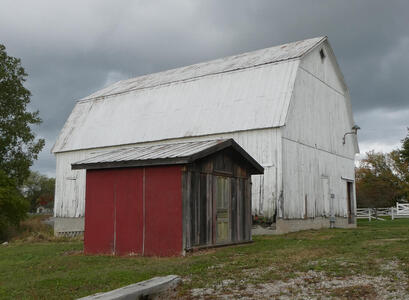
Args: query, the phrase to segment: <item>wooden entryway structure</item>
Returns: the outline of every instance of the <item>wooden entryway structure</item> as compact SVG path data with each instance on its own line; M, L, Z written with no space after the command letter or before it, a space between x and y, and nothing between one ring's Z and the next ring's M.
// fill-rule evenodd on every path
M188 166L183 174L184 198L185 219L184 234L185 249L191 249L219 245L232 244L250 241L252 224L251 213L251 174L260 174L261 169L256 169L243 159L240 154L231 148L226 148Z
M144 255L165 256L180 255L197 247L207 247L246 242L251 241L251 174L263 174L263 168L232 139L152 145L125 148L102 154L73 164L73 169L87 169L84 249L85 253L104 253L122 255L131 253Z

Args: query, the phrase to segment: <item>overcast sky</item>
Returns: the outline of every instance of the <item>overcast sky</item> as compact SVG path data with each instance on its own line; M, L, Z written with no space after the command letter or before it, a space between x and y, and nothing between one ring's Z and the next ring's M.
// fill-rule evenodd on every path
M317 0L313 1L239 1L205 0L157 1L153 0L133 1L34 1L2 0L0 4L0 43L5 45L9 55L21 58L28 75L27 86L33 94L30 109L39 110L44 123L35 129L38 135L46 139L46 146L33 168L50 176L55 175L55 160L50 150L59 132L77 100L115 81L226 56L317 36L327 35L337 58L350 90L355 121L362 129L359 133L361 153L370 150L389 151L399 146L409 123L409 1L344 1Z

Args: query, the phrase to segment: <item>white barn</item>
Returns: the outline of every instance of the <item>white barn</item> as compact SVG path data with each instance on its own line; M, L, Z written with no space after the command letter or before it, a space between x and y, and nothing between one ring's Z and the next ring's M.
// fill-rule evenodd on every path
M226 138L233 138L265 168L265 174L253 177L252 195L254 215L262 216L274 223L270 230L278 233L310 228L328 227L331 223L338 227L355 226L355 211L354 158L359 151L356 134L350 134L354 125L349 92L331 47L326 37L318 37L157 73L118 82L78 101L63 128L52 150L56 157L55 230L56 234L73 234L83 231L85 199L85 170L71 170L71 164L108 150L143 144Z

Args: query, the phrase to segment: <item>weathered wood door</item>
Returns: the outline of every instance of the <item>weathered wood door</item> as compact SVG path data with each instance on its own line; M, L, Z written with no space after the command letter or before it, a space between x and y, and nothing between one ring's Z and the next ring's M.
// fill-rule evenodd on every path
M215 192L215 211L216 225L215 231L216 243L225 243L230 242L231 238L230 229L230 211L231 187L230 178L222 176L215 176L214 186Z
M348 223L350 224L354 223L353 208L354 201L353 200L353 182L347 181L347 207Z

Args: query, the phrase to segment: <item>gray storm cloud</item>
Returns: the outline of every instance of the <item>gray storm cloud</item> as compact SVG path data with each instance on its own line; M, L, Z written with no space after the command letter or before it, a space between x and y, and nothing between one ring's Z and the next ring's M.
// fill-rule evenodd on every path
M397 145L404 136L409 125L409 60L406 55L409 51L409 1L307 1L207 1L146 1L2 1L0 12L0 43L5 45L9 54L20 58L29 75L27 86L33 93L31 108L40 110L44 123L36 129L38 135L46 138L47 145L33 168L49 175L54 175L55 161L49 151L72 108L75 101L117 80L123 79L207 60L316 36L327 35L333 48L350 89L356 122L363 128L360 133L361 151L366 151L372 148L385 151Z

